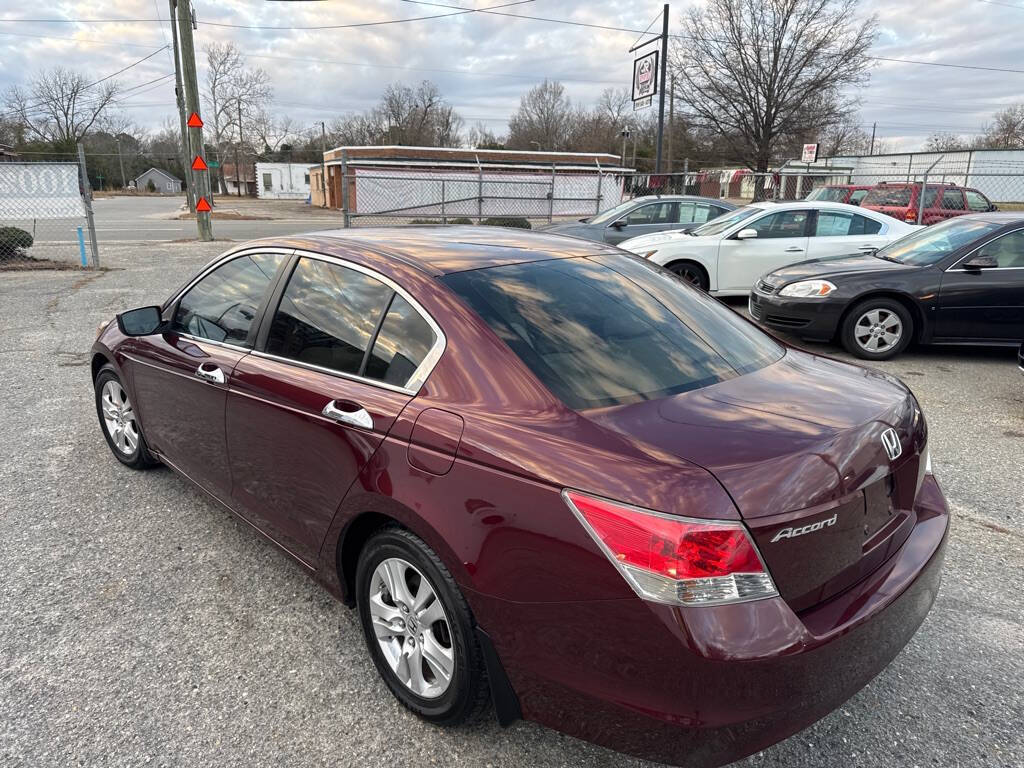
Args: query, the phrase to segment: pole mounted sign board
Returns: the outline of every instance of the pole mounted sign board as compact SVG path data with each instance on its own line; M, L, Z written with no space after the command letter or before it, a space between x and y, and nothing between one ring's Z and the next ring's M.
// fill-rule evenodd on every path
M632 98L635 108L650 105L653 96L659 92L658 73L659 51L655 50L634 60L634 67L632 85Z
M819 144L815 143L813 144L804 144L802 152L802 162L809 164L816 162Z

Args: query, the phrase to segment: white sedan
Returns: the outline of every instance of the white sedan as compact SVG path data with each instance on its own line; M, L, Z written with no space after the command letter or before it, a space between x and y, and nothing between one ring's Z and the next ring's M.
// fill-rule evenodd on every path
M720 296L748 295L753 285L761 275L786 265L809 259L873 251L914 231L916 227L886 215L852 205L819 201L758 202L735 210L689 232L668 232L637 237L621 242L620 247L658 263L705 290Z

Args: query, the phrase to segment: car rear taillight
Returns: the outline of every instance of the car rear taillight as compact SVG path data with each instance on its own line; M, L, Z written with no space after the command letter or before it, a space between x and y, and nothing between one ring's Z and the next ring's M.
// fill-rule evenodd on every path
M731 603L778 596L777 590L744 526L735 522L697 520L654 512L590 496L576 491L564 490L563 498L594 540L641 598L678 605L701 605Z
M915 224L917 221L917 211L909 208L906 212L904 217L905 223L911 224Z

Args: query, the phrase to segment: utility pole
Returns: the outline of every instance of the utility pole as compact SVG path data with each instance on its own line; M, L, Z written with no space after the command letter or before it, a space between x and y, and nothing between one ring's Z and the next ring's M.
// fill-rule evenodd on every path
M670 78L669 103L668 149L667 167L667 171L670 175L673 171L673 146L674 124L674 73Z
M177 10L178 33L180 38L182 75L186 107L190 114L198 115L200 108L192 32L194 23L189 0L178 0ZM202 158L205 166L205 153L201 125L188 128L189 143L191 148L189 155L197 155ZM209 197L210 188L208 171L201 171L191 174L197 200ZM210 212L196 210L196 217L199 238L204 241L213 240ZM185 167L191 167L187 162Z
M195 189L188 154L188 138L182 82L178 39L177 26L175 22L176 14L176 0L169 0L171 34L172 38L175 72L175 88L177 108L179 114L181 138L180 147L181 162L186 189L186 197L190 212L195 212Z
M327 173L325 156L326 152L326 135L325 122L321 120L321 181L324 204L325 208L329 207L327 196Z
M125 174L123 160L121 150L121 144L119 136L115 138L116 143L119 162L121 179L122 179L122 189L125 189L127 187Z
M662 165L662 151L664 127L665 99L665 86L667 68L668 48L669 13L669 4L665 3L663 7L662 19L661 52L660 71L658 87L659 91L659 106L655 172L660 174Z
M243 139L243 130L241 104L240 99L236 101L238 120L239 140L236 149L236 181L238 197L242 196L241 188L243 176L242 175L242 169L239 160L239 153Z
M874 122L872 128L871 140L870 144L869 155L873 155L873 152L875 141L877 122Z

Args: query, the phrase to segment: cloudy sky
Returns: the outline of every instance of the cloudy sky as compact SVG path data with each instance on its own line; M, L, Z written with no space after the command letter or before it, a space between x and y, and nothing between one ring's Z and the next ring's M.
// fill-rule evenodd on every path
M234 41L254 64L269 71L274 85L273 107L304 123L324 120L370 107L388 82L434 80L470 126L480 121L499 134L524 91L545 77L562 80L573 100L590 104L605 87L629 85L632 33L478 13L459 14L450 8L392 0L367 1L277 2L196 0L196 49L211 41ZM1024 98L1024 0L932 0L926 5L914 0L862 0L861 16L878 14L880 33L872 55L879 57L1022 71L1013 73L876 61L869 88L863 89L861 118L869 132L874 121L887 149L916 149L933 130L978 134L993 112ZM0 89L29 81L37 70L59 64L98 78L114 72L169 43L168 0L85 0L32 4L0 0ZM505 8L503 12L641 30L659 13L661 3L607 0L536 0ZM174 113L173 78L156 80L174 71L170 52L164 51L117 77L127 92L120 103L142 127L155 127ZM437 18L343 29L295 29L299 27L353 24L445 15ZM433 0L437 3L473 8L493 7L512 0ZM672 4L672 31L676 31L678 17L693 2ZM88 23L98 19L137 19L137 23ZM200 80L205 73L200 55Z

